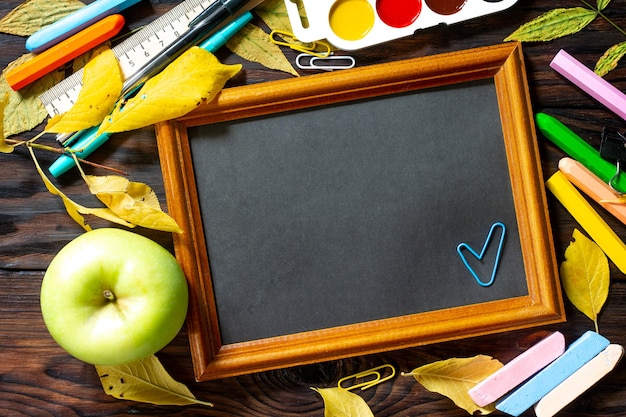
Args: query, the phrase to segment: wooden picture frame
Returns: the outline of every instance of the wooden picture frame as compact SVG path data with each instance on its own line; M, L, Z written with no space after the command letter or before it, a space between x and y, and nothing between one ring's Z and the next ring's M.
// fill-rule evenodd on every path
M169 212L183 229L183 233L174 235L175 253L189 281L190 293L190 309L187 323L196 380L202 381L365 354L561 322L565 319L539 156L521 46L516 42L451 53L260 84L224 89L216 99L180 119L157 124L156 130ZM328 105L369 99L376 97L472 82L479 80L493 80L504 141L528 295L374 320L233 343L223 343L211 274L211 262L208 255L188 132L192 127L291 112L298 109L315 109Z

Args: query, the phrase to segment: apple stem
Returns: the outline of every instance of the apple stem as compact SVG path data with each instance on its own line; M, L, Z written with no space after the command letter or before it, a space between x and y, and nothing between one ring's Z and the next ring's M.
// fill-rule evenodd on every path
M115 298L115 296L112 291L108 290L104 290L103 292L103 296L107 299L113 301Z

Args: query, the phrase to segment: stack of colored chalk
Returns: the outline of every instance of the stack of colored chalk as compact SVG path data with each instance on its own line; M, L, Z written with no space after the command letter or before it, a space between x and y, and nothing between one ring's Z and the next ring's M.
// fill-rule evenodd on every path
M518 416L533 406L537 417L552 417L611 371L623 356L624 348L620 345L612 344L604 337L590 330L574 342L565 350L565 338L560 332L556 332L547 337L482 381L468 392L473 401L482 407L495 402L496 409L513 416Z
M5 78L13 90L18 91L84 53L94 48L115 36L121 30L125 23L124 17L117 13L139 2L141 0L97 0L56 22L41 29L29 37L26 42L26 49L36 54L33 58L12 69L5 74Z
M620 168L620 161L612 162L606 159L603 155L555 117L539 112L536 116L536 124L541 134L562 149L569 157L563 158L559 163L559 171L550 177L546 183L547 187L557 198L587 233L601 248L622 273L626 273L626 245L582 195L580 190L626 225L626 205L616 203L626 191L626 175ZM550 66L613 112L626 121L626 95L564 51L560 51L551 62Z

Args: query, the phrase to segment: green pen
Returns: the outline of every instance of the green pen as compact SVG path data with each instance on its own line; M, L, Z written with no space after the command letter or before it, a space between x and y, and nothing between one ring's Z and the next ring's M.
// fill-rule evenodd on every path
M615 190L622 193L626 193L626 176L618 173L616 165L602 158L597 150L590 145L556 118L544 113L537 113L535 117L537 126L541 133L552 142L574 159L578 161L603 181L610 184Z

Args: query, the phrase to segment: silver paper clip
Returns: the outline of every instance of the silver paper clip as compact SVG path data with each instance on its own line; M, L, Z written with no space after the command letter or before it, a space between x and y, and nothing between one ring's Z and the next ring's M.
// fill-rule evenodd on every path
M301 53L296 58L296 65L301 69L306 69L325 70L330 71L340 69L347 69L355 67L355 59L351 56L330 55L326 57L317 57L313 55L305 53Z

